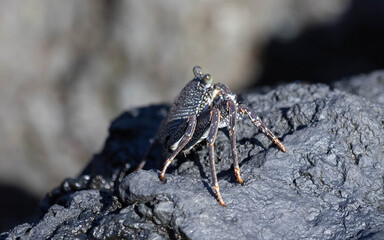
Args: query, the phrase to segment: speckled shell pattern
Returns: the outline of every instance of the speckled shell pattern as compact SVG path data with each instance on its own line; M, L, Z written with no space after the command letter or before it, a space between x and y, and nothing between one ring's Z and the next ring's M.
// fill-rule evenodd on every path
M172 105L167 117L162 123L159 129L158 138L168 152L172 152L171 146L178 142L183 136L188 125L188 116L197 115L197 124L193 135L191 139L184 148L183 151L188 151L195 145L206 138L207 132L209 130L211 118L210 112L214 106L216 108L220 111L220 120L219 129L228 126L229 122L227 104L228 97L229 97L236 102L236 95L230 92L228 88L223 84L218 84L214 86L205 87L200 78L195 78L186 85L181 92ZM220 88L223 92L222 94L218 94L214 100L212 95L215 87Z
M203 120L201 115L199 115L199 111L202 111L201 107L204 97L208 93L209 88L204 88L204 86L199 78L196 78L191 81L184 87L175 101L172 105L170 110L167 116L161 124L159 129L158 136L159 141L164 145L167 150L182 137L188 124L188 120L187 118L193 115L198 115L198 122ZM200 128L197 125L196 130ZM208 119L210 117L208 114Z

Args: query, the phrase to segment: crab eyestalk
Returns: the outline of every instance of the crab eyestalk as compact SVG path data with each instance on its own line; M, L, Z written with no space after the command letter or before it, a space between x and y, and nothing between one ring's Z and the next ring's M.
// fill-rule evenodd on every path
M203 74L202 75L201 68L200 66L194 66L193 69L193 71L195 78L201 78Z
M203 82L204 80L205 85L211 85L213 81L213 77L209 74L205 74L203 77Z

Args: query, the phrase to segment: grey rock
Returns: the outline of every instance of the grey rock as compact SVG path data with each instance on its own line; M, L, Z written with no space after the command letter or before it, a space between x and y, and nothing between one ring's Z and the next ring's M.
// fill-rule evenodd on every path
M108 215L102 218L99 224L90 231L90 238L95 239L151 239L149 238L158 239L165 238L167 235L166 231L163 230L162 227L143 218L136 214L136 210L134 205L132 205L123 209L117 213Z
M241 89L250 84L249 77L260 70L260 53L268 40L277 34L293 37L305 28L340 18L352 0L339 0L311 1L309 5L307 0L268 0L237 2L225 2L217 0L199 4L169 0L161 1L121 1L111 0L50 2L39 0L26 4L11 0L0 1L0 37L0 135L5 141L0 141L0 184L8 186L14 186L30 194L37 201L66 177L76 175L89 159L90 155L99 150L107 134L105 130L114 116L125 109L152 103L169 102L185 84L184 80L191 76L191 67L197 63L204 65L206 70L233 88ZM14 226L20 218L6 212L7 207L0 203L0 231L5 231ZM16 194L8 197L17 198Z
M350 93L361 96L373 102L384 104L384 71L382 70L371 73L367 74L363 74L335 82L330 85L333 87Z
M364 90L352 92L351 88L358 80L344 81L331 87L320 84L290 84L278 87L267 93L254 92L241 95L242 101L258 111L264 122L280 137L287 148L287 154L280 151L246 119L239 121L238 148L244 185L239 185L234 177L228 132L224 129L218 133L216 144L217 169L222 195L228 206L224 208L218 204L212 191L207 149L204 144L195 148L188 154L178 156L169 168L166 175L168 181L164 184L158 178L158 170L164 161L161 146L156 145L151 149L146 167L138 172L132 172L144 154L149 144L148 139L153 136L168 107L163 105L135 109L123 114L111 124L109 136L102 152L94 157L78 179L69 179L47 196L42 205L42 218L36 223L19 225L7 233L1 235L0 239L30 238L121 239L381 239L384 235L384 105L377 101L366 99ZM364 77L381 79L384 73L378 72Z
M265 95L243 95L244 100L261 112L265 122L276 132L283 135L283 140L288 150L286 154L279 151L263 136L256 131L246 119L239 126L239 156L242 160L242 171L246 184L242 187L234 181L228 137L222 132L218 136L216 149L220 149L218 153L218 170L222 194L228 205L227 209L218 205L209 186L211 179L200 175L199 165L204 173L209 173L206 151L204 147L196 151L199 157L191 159L197 163L180 173L176 169L168 174L167 184L162 184L158 179L157 173L149 171L142 171L129 175L120 186L120 194L123 201L130 204L137 202L145 203L163 195L173 203L171 227L178 230L180 235L192 239L234 239L330 239L369 238L382 233L384 222L384 197L383 193L384 151L383 143L384 123L384 106L338 90L330 90L326 85L308 85L293 84L280 87Z

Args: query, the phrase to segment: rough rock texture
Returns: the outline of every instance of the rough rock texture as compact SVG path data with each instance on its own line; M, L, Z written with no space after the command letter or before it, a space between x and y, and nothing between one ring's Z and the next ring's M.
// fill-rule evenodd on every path
M194 64L200 64L216 78L230 85L232 89L241 89L250 83L249 76L260 71L260 52L266 42L274 35L294 36L307 27L339 19L353 0L269 0L225 2L219 0L182 2L170 0L125 1L119 0L48 1L44 0L22 2L11 0L1 0L0 8L0 137L7 140L0 141L0 191L12 187L23 190L37 201L66 177L75 177L88 161L91 154L101 149L111 119L126 108L162 102L170 102L184 84L184 80L192 76L191 69ZM0 232L13 226L9 220L15 215L0 214ZM14 192L7 192L10 200L18 197ZM0 203L0 211L6 213L7 206Z
M368 74L362 74L358 76L335 82L331 86L341 90L361 96L373 102L377 103L384 104L384 71L378 71Z
M368 82L378 88L383 87L384 72L378 72L336 84L330 87L320 84L291 84L278 87L265 94L255 92L241 95L243 102L257 110L265 123L280 136L287 148L287 153L281 152L246 119L239 121L238 147L244 186L239 185L234 178L228 133L224 130L219 132L216 145L218 178L223 197L228 206L224 208L218 204L212 192L207 150L204 144L185 156L179 155L168 171L166 184L159 182L157 170L164 160L159 146L154 146L148 157L149 162L145 170L129 174L124 179L122 172L133 168L147 149L149 138L153 136L160 121L166 114L167 106L153 106L132 110L123 114L112 123L104 150L92 160L79 178L66 180L62 185L49 194L42 203L40 220L33 224L23 224L1 235L0 239L29 238L114 239L118 238L133 239L384 239L384 105L380 103L380 93L369 99L339 90L343 89L363 95L363 90Z

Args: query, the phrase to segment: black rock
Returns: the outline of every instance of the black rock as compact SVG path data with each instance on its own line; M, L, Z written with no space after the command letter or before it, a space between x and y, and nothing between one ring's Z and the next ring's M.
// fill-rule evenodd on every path
M166 173L167 183L162 183L158 178L158 170L164 161L160 145L155 145L150 151L145 171L132 172L149 146L149 139L154 135L161 120L166 114L167 106L153 106L135 109L123 114L112 123L104 150L93 159L79 178L67 180L43 201L41 218L37 223L20 225L1 235L0 239L28 238L113 239L341 239L384 239L384 107L379 89L383 89L384 71L371 74L339 82L330 87L320 84L290 84L278 87L265 94L255 92L241 95L243 102L258 111L264 122L280 137L287 148L287 153L282 152L254 127L248 119L240 120L238 126L238 147L242 176L245 181L243 186L237 183L234 177L228 132L224 130L219 132L215 145L219 183L223 197L228 206L224 208L218 204L212 191L207 149L203 143L185 156L180 154Z

